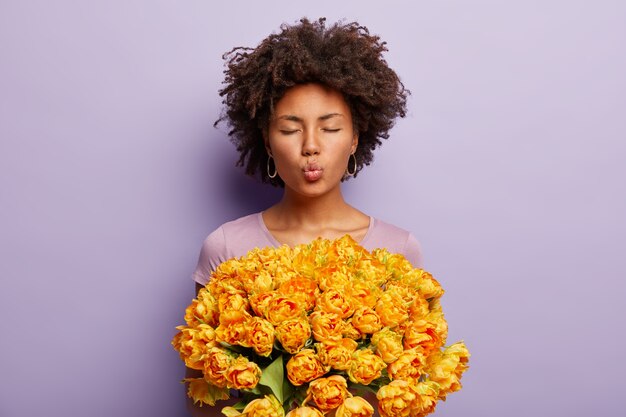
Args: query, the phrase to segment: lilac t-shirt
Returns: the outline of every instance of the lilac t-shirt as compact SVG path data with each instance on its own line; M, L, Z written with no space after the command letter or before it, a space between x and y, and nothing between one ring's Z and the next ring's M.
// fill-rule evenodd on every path
M268 230L263 220L262 213L257 212L223 224L210 234L204 241L200 253L197 266L191 277L198 283L204 286L208 281L211 273L221 263L231 258L244 256L248 252L256 247L261 248L270 246L277 247L282 246ZM367 232L359 244L369 251L378 248L384 248L393 253L399 253L405 256L415 268L423 268L423 262L420 243L410 232L370 216L370 222Z

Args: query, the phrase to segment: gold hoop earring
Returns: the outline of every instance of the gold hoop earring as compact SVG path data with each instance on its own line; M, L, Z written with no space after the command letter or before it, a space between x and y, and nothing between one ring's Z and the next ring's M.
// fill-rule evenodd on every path
M270 155L269 154L267 161L267 167L266 165L267 173L268 177L271 179L275 178L277 175L277 170L275 166L274 165L274 170L273 174L270 174L270 160L274 158Z
M350 155L354 161L354 168L352 172L350 172L349 167L349 163L346 171L346 175L350 176L354 176L357 171L357 163L355 155L355 153L353 153Z

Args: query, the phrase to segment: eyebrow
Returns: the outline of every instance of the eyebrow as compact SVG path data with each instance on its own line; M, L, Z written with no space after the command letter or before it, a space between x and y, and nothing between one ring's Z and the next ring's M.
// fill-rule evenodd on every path
M282 115L278 117L277 118L277 119L298 122L302 123L303 119L297 116L288 114L286 115ZM334 117L343 117L344 115L340 113L329 113L319 117L318 120L323 121L328 120Z

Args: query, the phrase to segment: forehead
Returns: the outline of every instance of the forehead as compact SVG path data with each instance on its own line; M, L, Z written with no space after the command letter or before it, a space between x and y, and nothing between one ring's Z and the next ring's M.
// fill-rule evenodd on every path
M274 108L274 118L289 115L293 115L301 117L313 117L317 118L329 113L338 113L346 116L350 116L350 109L342 94L338 91L320 84L312 83L308 84L300 84L288 89L280 100L276 104Z

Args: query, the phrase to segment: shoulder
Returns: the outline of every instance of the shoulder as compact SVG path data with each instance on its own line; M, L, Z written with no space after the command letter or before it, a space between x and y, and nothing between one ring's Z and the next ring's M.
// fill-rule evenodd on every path
M371 217L373 224L366 242L369 249L380 248L384 248L391 252L403 254L411 263L415 268L423 268L423 260L421 244L415 236L409 231L397 226L376 218Z
M234 238L254 232L258 231L260 230L259 217L259 213L253 213L227 222L218 227L213 233L222 233L225 238Z
M219 260L218 264L212 265L215 267L220 263L228 259L238 255L238 248L244 242L249 241L259 233L260 229L258 219L258 213L254 213L224 223L209 234L205 239L203 243L203 250Z
M197 282L204 285L208 280L212 271L220 264L231 258L245 255L248 251L256 246L267 246L266 238L262 229L259 223L259 213L253 213L224 223L210 233L203 241L200 252L196 269L192 275L193 279Z

